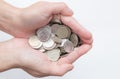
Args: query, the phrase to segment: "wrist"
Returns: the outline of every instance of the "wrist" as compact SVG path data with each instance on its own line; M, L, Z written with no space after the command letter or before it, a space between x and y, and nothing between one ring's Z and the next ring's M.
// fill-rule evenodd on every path
M3 7L0 7L0 30L1 30L10 34L14 31L15 31L14 26L19 20L19 17L21 10L22 9L14 7L8 4L3 1L0 1L0 5Z
M14 53L10 51L11 49L10 45L7 45L6 42L2 42L1 44L0 42L0 72L13 68L16 68L17 66L17 58L16 60L17 57Z

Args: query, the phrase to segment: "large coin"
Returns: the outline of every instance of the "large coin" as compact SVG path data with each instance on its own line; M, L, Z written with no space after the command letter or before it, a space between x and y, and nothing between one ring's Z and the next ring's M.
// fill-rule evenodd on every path
M30 37L28 43L29 41L30 46L35 49L39 49L42 45L42 43L38 38L36 35L34 35Z
M43 42L43 45L44 49L49 50L54 49L56 47L56 43L51 39L47 40L49 41Z
M40 41L43 42L48 41L50 39L51 35L51 30L50 26L47 25L47 26L40 28L37 30L37 35Z
M57 43L61 43L62 41L63 40L57 37L58 36L54 36L53 35L52 40Z
M58 24L54 24L51 26L51 30L53 34L58 30L61 25Z
M74 33L72 33L71 37L70 35L70 40L76 48L77 44L78 46L79 41L79 37Z
M70 32L67 27L60 27L56 32L55 34L60 38L63 39L68 38L70 36Z
M47 55L49 59L49 60L53 61L57 61L60 57L60 50L58 49L55 49L45 52Z
M63 46L64 50L68 53L72 52L74 50L74 46L72 42L68 40L66 40L65 42L64 40Z

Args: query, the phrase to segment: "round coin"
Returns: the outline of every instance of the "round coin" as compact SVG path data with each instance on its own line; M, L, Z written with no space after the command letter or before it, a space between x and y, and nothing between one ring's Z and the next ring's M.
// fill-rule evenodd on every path
M72 33L71 37L70 35L70 40L76 48L77 44L78 46L79 40L78 36L74 33Z
M43 45L44 49L49 50L54 49L56 47L56 43L51 39L47 40L49 41L43 42Z
M51 35L51 30L50 26L47 25L47 26L40 28L37 30L37 35L40 41L43 42L48 41L50 39Z
M61 26L58 24L54 24L51 26L51 30L54 35L55 33L59 28Z
M64 28L65 26L68 31L67 39L68 38L70 38L71 33L71 29L67 26L66 25L62 25Z
M61 19L61 18L60 14L56 14L58 15L54 15L51 22L57 24L62 24Z
M52 40L57 43L61 43L62 41L63 40L57 37L58 36L54 36L53 35Z
M58 49L54 49L52 50L44 52L48 55L46 56L48 56L49 60L53 61L57 61L60 57L60 50Z
M72 42L68 40L66 40L63 45L64 50L68 53L72 52L74 50L74 46Z
M68 38L70 34L67 28L65 27L60 27L56 32L55 34L60 38L63 39Z
M39 49L42 45L42 43L38 38L36 35L34 35L30 37L28 43L29 41L30 46L35 49Z

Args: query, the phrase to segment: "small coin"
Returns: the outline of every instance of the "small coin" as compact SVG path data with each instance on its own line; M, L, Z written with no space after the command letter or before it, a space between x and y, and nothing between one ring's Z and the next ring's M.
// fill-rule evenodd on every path
M68 53L72 52L74 50L74 46L72 42L68 40L66 40L63 45L64 50Z
M63 40L57 37L58 36L54 36L53 35L52 40L57 43L61 43L62 41Z
M70 33L66 27L61 27L56 31L55 35L56 34L59 38L64 39L69 37Z
M54 35L55 33L59 28L61 26L58 24L54 24L51 26L51 30Z
M70 40L76 48L77 44L78 46L79 41L79 37L74 33L72 33L71 37L70 35Z
M60 50L58 49L54 49L52 50L44 52L48 55L46 56L48 56L49 60L53 61L57 61L60 57Z
M60 49L61 53L62 54L66 53L66 52L63 47L58 48Z
M62 24L61 17L59 13L58 15L54 15L52 21L50 22L57 24Z
M29 41L30 46L35 49L39 49L42 45L42 43L38 38L36 35L34 35L30 37L28 43Z
M43 53L46 51L43 47L42 47L38 50Z
M43 42L43 45L44 49L49 50L54 49L56 47L56 43L51 39L47 40L49 41Z
M37 32L36 32L38 37L41 42L44 42L49 40L51 36L51 29L49 25L46 26L38 29Z
M71 34L71 30L68 26L64 25L63 26L64 28L65 26L68 31L68 33L67 38L69 39Z

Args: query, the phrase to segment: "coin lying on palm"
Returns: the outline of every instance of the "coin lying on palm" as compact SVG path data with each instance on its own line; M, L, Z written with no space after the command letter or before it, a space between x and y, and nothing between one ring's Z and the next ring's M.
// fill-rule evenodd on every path
M62 39L68 38L69 37L71 33L68 29L68 27L62 27L64 26L61 27L57 30L55 34L57 34L55 35Z
M45 53L48 57L49 60L53 61L57 61L60 57L64 57L68 56L68 54L72 52L73 50L74 52L74 48L81 45L82 43L80 39L77 34L76 34L71 30L73 29L68 28L70 27L65 25L57 19L55 19L59 17L55 17L54 20L54 22L52 24L50 23L47 25L38 29L36 32L36 35L31 36L29 39L29 45L33 48L40 51L41 52Z
M29 40L29 44L30 44L32 48L37 49L38 49L42 46L42 42L40 41L36 35L34 35L30 37Z
M72 42L68 40L65 40L63 44L63 46L64 50L68 53L72 52L74 50L74 46Z
M43 45L44 49L49 50L54 49L56 45L56 43L51 39L47 40L49 41L43 42Z
M76 48L77 44L78 46L79 40L78 36L74 33L72 33L70 39L70 40Z
M49 40L49 39L51 36L51 29L49 25L46 26L41 28L40 27L37 31L37 35L40 41L44 42L48 40Z
M47 55L49 59L49 60L53 61L57 61L60 57L60 50L58 49L55 49L45 52Z

